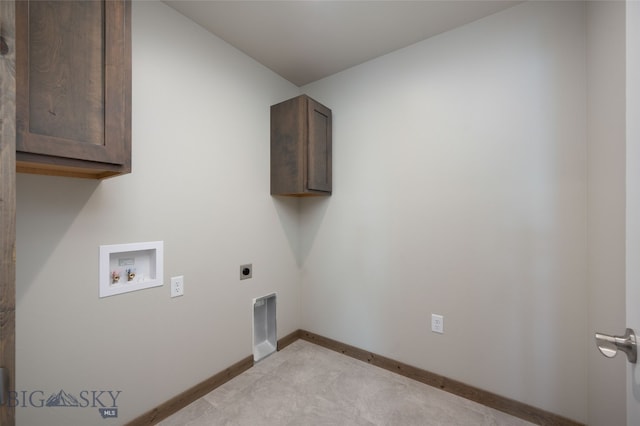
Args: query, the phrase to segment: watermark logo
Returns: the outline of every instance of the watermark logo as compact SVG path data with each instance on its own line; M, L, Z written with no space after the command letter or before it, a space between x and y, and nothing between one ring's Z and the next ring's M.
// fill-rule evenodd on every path
M60 390L57 394L52 394L47 400L45 405L48 407L79 407L80 405L78 401L74 396L67 393L63 390Z
M103 419L110 418L117 418L118 414L118 409L116 408L100 408L98 409Z
M114 418L118 418L118 408L117 401L122 391L106 390L83 390L74 394L61 389L57 392L54 392L47 397L45 392L41 390L25 391L9 391L7 396L6 405L10 407L51 408L59 407L72 408L97 408L100 415L103 419Z

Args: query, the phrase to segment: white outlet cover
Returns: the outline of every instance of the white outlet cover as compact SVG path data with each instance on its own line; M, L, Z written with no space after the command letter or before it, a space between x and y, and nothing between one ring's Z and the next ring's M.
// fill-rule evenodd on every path
M185 295L184 294L184 277L182 276L171 277L171 286L170 284L171 292L171 298L176 297Z
M431 321L431 328L433 332L443 334L444 332L444 319L442 315L434 314L432 314Z

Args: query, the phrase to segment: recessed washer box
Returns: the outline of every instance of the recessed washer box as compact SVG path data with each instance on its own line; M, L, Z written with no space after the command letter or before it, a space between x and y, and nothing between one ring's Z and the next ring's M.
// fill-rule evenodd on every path
M277 351L276 311L276 294L274 293L259 298L253 299L253 354L255 363L256 362Z
M162 280L163 274L163 240L153 242L146 242L125 244L105 245L100 245L99 286L99 297L105 297L164 285Z

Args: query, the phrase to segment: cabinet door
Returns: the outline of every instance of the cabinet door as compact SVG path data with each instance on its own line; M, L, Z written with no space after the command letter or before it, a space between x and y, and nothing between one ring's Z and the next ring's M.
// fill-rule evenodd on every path
M17 148L19 167L25 163L47 163L53 166L104 169L107 175L130 171L130 2L119 0L112 1L16 1L17 45Z
M312 99L308 98L308 136L307 159L307 189L328 192L330 193L332 189L332 118L330 110Z

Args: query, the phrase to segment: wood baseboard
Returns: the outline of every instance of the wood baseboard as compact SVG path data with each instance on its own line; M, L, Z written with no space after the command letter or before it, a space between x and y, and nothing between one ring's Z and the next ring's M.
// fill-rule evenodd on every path
M297 330L278 340L277 345L277 350L279 351L283 349L287 346L294 342L302 337L303 331L301 330Z
M508 398L489 392L407 364L349 345L303 330L298 330L300 338L307 341L379 367L462 397L539 425L550 426L585 426L580 423L572 420Z
M281 350L299 339L307 341L423 383L440 389L539 425L546 426L584 426L583 424L555 414L448 378L356 347L303 330L298 330L278 340L276 349ZM244 359L131 421L125 426L145 426L154 425L185 407L253 366L253 356L249 356Z
M153 409L143 414L126 424L126 426L145 426L154 425L185 407L250 368L254 365L253 356L251 355L243 359L235 364L165 402ZM292 333L278 340L277 345L277 350L281 350L292 343L301 338L302 330L297 330Z
M125 425L127 426L143 426L154 425L195 401L253 366L253 356L251 355L236 363L206 380L183 392L155 408L145 413Z

